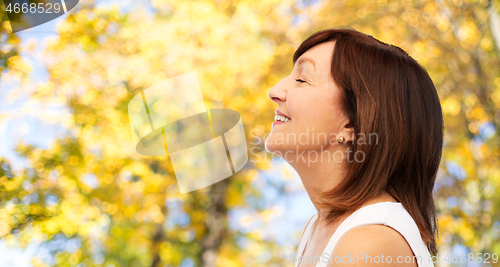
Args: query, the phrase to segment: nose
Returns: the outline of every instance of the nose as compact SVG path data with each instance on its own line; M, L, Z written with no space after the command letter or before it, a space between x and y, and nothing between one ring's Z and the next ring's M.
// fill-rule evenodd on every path
M286 100L286 89L285 91L286 86L284 86L285 84L285 79L283 79L270 89L268 94L270 99L278 104L281 102L285 102Z

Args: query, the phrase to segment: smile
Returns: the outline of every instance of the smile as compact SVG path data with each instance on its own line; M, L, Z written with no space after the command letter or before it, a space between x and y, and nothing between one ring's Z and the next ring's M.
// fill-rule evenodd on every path
M274 119L276 121L286 122L291 121L291 119L287 117L280 115L277 114Z

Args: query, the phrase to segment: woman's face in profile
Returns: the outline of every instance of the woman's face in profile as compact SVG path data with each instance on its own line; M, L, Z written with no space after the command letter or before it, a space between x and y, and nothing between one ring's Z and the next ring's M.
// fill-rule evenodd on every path
M291 74L283 79L270 89L269 94L270 99L278 104L276 114L283 114L291 120L285 122L275 121L272 126L271 132L266 141L266 148L269 152L278 154L286 160L291 155L298 152L316 150L319 154L336 144L348 119L341 107L341 91L335 84L331 75L331 62L333 54L334 42L330 41L312 47L298 58Z

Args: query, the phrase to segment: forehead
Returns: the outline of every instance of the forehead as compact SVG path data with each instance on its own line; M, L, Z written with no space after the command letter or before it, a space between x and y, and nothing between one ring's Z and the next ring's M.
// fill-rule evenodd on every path
M300 56L296 63L297 66L301 65L305 65L309 64L314 67L313 70L319 71L323 70L324 71L328 71L331 64L335 42L333 41L326 42L316 45L309 49Z

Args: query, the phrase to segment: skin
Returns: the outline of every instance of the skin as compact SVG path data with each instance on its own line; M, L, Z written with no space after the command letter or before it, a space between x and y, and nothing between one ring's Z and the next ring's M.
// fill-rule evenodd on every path
M317 197L321 192L333 188L345 177L347 170L351 163L347 159L352 147L337 142L341 135L347 141L355 139L353 126L341 106L341 90L335 83L331 75L331 62L335 45L334 40L314 46L299 57L291 74L283 79L270 89L269 94L270 99L276 103L279 111L292 120L286 123L273 125L271 132L266 140L266 148L269 152L278 154L294 168L300 177L309 196L319 215L318 219L313 227L311 238L306 246L303 256L320 256L336 229L350 214L346 214L337 218L331 223L327 223L323 215L326 211L319 208ZM344 234L335 247L333 255L345 255L361 253L367 253L374 256L378 255L391 256L394 260L399 256L414 256L413 252L404 238L395 230L385 225L369 225L355 228ZM366 202L363 206L386 201L397 202L389 193L384 193ZM329 266L371 266L362 260L357 263L329 263ZM373 266L417 266L416 263L405 264L372 263ZM315 263L302 262L300 266L315 266ZM323 152L324 158L320 159ZM352 153L350 158L352 163Z

